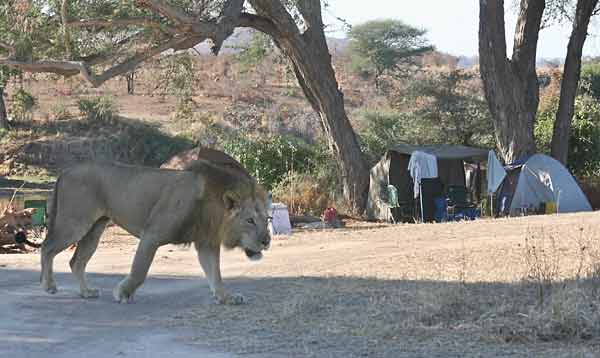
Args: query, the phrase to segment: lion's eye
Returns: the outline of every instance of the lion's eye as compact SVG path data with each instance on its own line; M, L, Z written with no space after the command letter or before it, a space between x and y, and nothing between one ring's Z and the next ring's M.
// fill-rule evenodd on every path
M249 224L255 225L255 222L253 218L248 218L247 221Z

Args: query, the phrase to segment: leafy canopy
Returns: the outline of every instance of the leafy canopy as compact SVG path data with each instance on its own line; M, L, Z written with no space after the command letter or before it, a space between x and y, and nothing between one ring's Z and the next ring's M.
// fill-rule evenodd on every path
M434 49L425 37L426 30L416 28L406 24L399 20L389 19L385 20L373 20L360 25L353 26L348 34L350 41L350 50L355 70L360 73L374 73L377 77L385 72L400 69L401 65L414 64L415 58Z

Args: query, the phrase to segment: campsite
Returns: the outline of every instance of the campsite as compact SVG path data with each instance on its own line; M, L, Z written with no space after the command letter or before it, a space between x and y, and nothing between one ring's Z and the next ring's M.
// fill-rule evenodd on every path
M0 357L325 357L600 357L600 60L597 41L600 0L369 1L339 0L195 0L53 1L11 0L0 3L0 308Z

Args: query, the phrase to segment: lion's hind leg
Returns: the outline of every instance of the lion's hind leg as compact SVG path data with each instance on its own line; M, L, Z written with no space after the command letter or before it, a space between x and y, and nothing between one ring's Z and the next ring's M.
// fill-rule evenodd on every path
M97 298L100 290L88 287L85 272L87 264L95 252L99 243L102 234L109 220L108 218L101 218L96 222L85 236L79 241L75 252L69 263L72 271L78 280L80 285L80 295L84 298Z
M93 225L95 221L88 222L86 226L85 221L57 220L55 224L49 231L47 236L42 245L41 252L41 280L42 288L47 292L51 294L56 293L57 289L53 274L53 261L56 255L63 251L70 246L78 242L83 238Z

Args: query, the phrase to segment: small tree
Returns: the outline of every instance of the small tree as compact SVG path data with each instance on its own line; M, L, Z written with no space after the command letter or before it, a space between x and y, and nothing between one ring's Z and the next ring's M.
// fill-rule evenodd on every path
M421 103L414 112L420 119L418 126L423 129L423 134L418 137L423 139L429 137L430 142L452 143L465 145L492 146L494 142L492 120L480 86L479 78L473 73L457 69L449 71L427 72L411 81L406 98L411 99L413 109L416 103Z
M377 87L379 87L379 77L387 71L397 71L406 65L415 64L415 59L422 54L433 50L433 46L430 45L425 37L426 31L406 24L398 20L389 19L371 21L352 27L348 34L350 41L350 50L355 71L365 74L374 74Z

